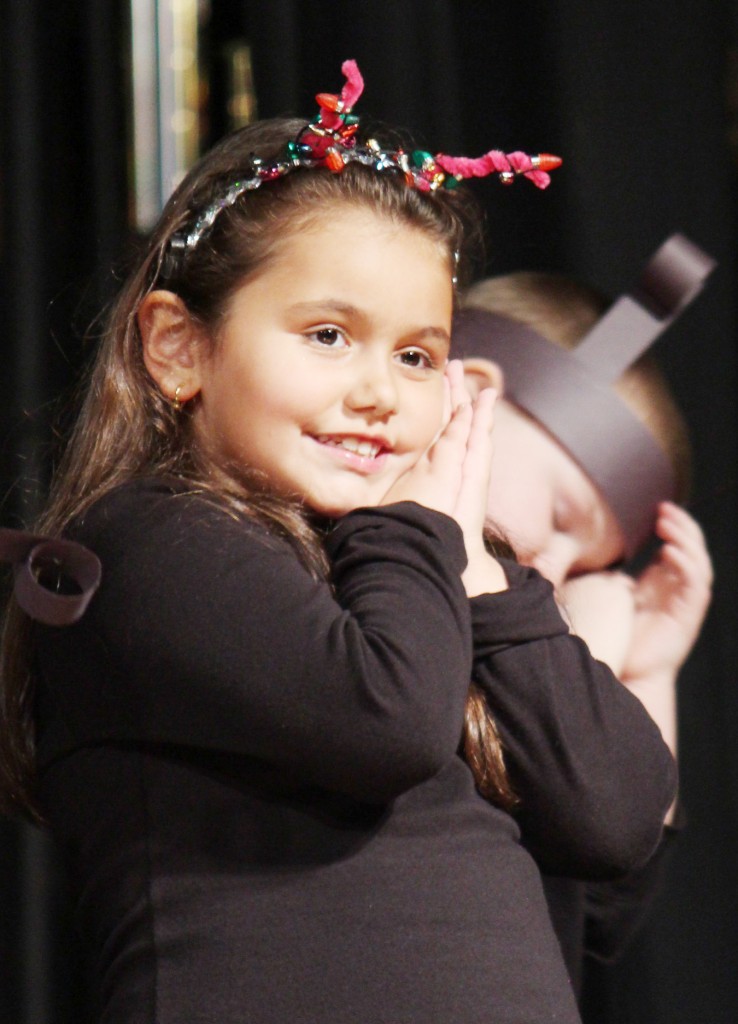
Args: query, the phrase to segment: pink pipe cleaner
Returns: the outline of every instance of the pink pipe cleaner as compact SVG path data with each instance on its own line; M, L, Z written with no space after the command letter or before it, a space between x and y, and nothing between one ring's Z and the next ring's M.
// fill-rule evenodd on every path
M550 183L550 175L537 167L530 156L520 151L516 151L508 154L498 150L492 150L478 158L453 157L438 153L435 157L435 161L445 172L461 178L484 177L494 173L516 173L521 174L533 182L539 189L545 189ZM548 157L548 165L552 170L562 162L557 158ZM555 165L549 162L555 159L557 161Z
M352 108L363 93L364 85L364 81L357 64L355 60L346 60L342 65L341 70L347 80L343 87L341 94L341 99L347 108Z

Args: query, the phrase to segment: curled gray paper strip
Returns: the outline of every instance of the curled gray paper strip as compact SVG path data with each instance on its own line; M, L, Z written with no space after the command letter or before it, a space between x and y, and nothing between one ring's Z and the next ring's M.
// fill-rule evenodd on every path
M51 626L66 626L78 621L84 613L101 580L101 565L99 559L85 547L75 542L36 535L16 530L0 528L0 559L13 565L15 596L21 608L33 619Z

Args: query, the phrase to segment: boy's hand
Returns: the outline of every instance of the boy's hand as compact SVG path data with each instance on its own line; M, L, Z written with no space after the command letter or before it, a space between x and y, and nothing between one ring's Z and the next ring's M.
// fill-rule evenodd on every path
M664 674L675 676L694 645L710 603L713 572L710 559L700 527L685 510L668 501L659 506L656 534L664 542L654 560L635 581L634 597L635 607L633 641L622 669L621 678L626 685L633 685Z
M635 617L634 582L631 577L623 573L610 571L589 572L565 581L557 591L557 597L574 633L584 640L595 658L606 663L616 676L620 676L633 640L634 621Z
M636 580L611 572L588 574L565 583L562 590L565 605L571 616L573 630L585 640L595 656L606 662L624 685L639 698L659 728L665 741L675 756L677 751L676 690L677 674L696 640L710 601L713 575L711 563L700 528L687 512L672 503L663 503L659 509L656 532L664 543L653 561ZM627 611L623 618L622 586L628 587L631 602L630 639L627 643ZM665 821L671 821L672 807ZM608 641L607 632L610 628L613 634Z

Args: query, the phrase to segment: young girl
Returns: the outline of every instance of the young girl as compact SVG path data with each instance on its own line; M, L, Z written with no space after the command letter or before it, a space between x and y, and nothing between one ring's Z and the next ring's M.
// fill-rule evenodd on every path
M491 520L509 536L523 562L537 567L554 585L576 632L643 702L676 756L676 685L678 672L695 642L710 602L712 567L700 526L677 502L687 499L690 455L686 425L657 364L644 352L695 296L715 263L682 236L672 236L653 257L633 292L612 304L590 286L558 274L519 272L481 280L467 290L454 333L454 348L463 360L471 393L492 385L499 390L488 511ZM586 886L563 878L545 878L545 890L572 979L579 985L584 953L609 961L621 953L643 917L657 882L672 828L647 867L611 885ZM628 556L633 556L654 532L662 543L631 577L616 567ZM654 293L666 294L668 284L673 308L652 315ZM591 400L599 406L586 434L581 431L582 409ZM545 371L545 388L538 386Z
M68 861L101 1020L109 1024L495 1022L577 1022L576 1006L547 912L534 854L547 869L592 878L622 873L649 858L675 787L673 760L641 706L567 629L541 576L488 554L482 536L491 449L492 395L470 401L458 363L447 364L454 281L463 247L464 196L447 188L442 164L461 174L459 163L357 142L350 108L360 92L359 72L350 61L341 97L321 95L317 122L267 121L225 139L191 172L171 199L147 250L112 312L78 424L42 527L91 548L102 564L102 581L82 620L68 628L31 625L15 607L8 615L3 671L3 775L7 806L39 806ZM528 157L491 155L498 171L541 175ZM604 715L614 725L607 743L592 742L593 723ZM498 731L510 752L504 769Z

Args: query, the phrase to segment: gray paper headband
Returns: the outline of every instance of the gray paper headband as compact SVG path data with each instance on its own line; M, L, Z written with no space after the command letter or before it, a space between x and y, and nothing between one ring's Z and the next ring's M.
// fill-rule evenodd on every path
M677 233L666 240L650 260L633 290L617 300L573 350L564 350L525 325L501 315L474 308L463 310L453 319L452 353L456 358L483 357L498 361L505 375L505 397L531 415L568 450L604 496L618 520L626 540L626 556L632 556L651 535L658 502L675 498L675 482L670 462L653 437L611 387L614 382L653 344L700 292L716 262L684 236Z

